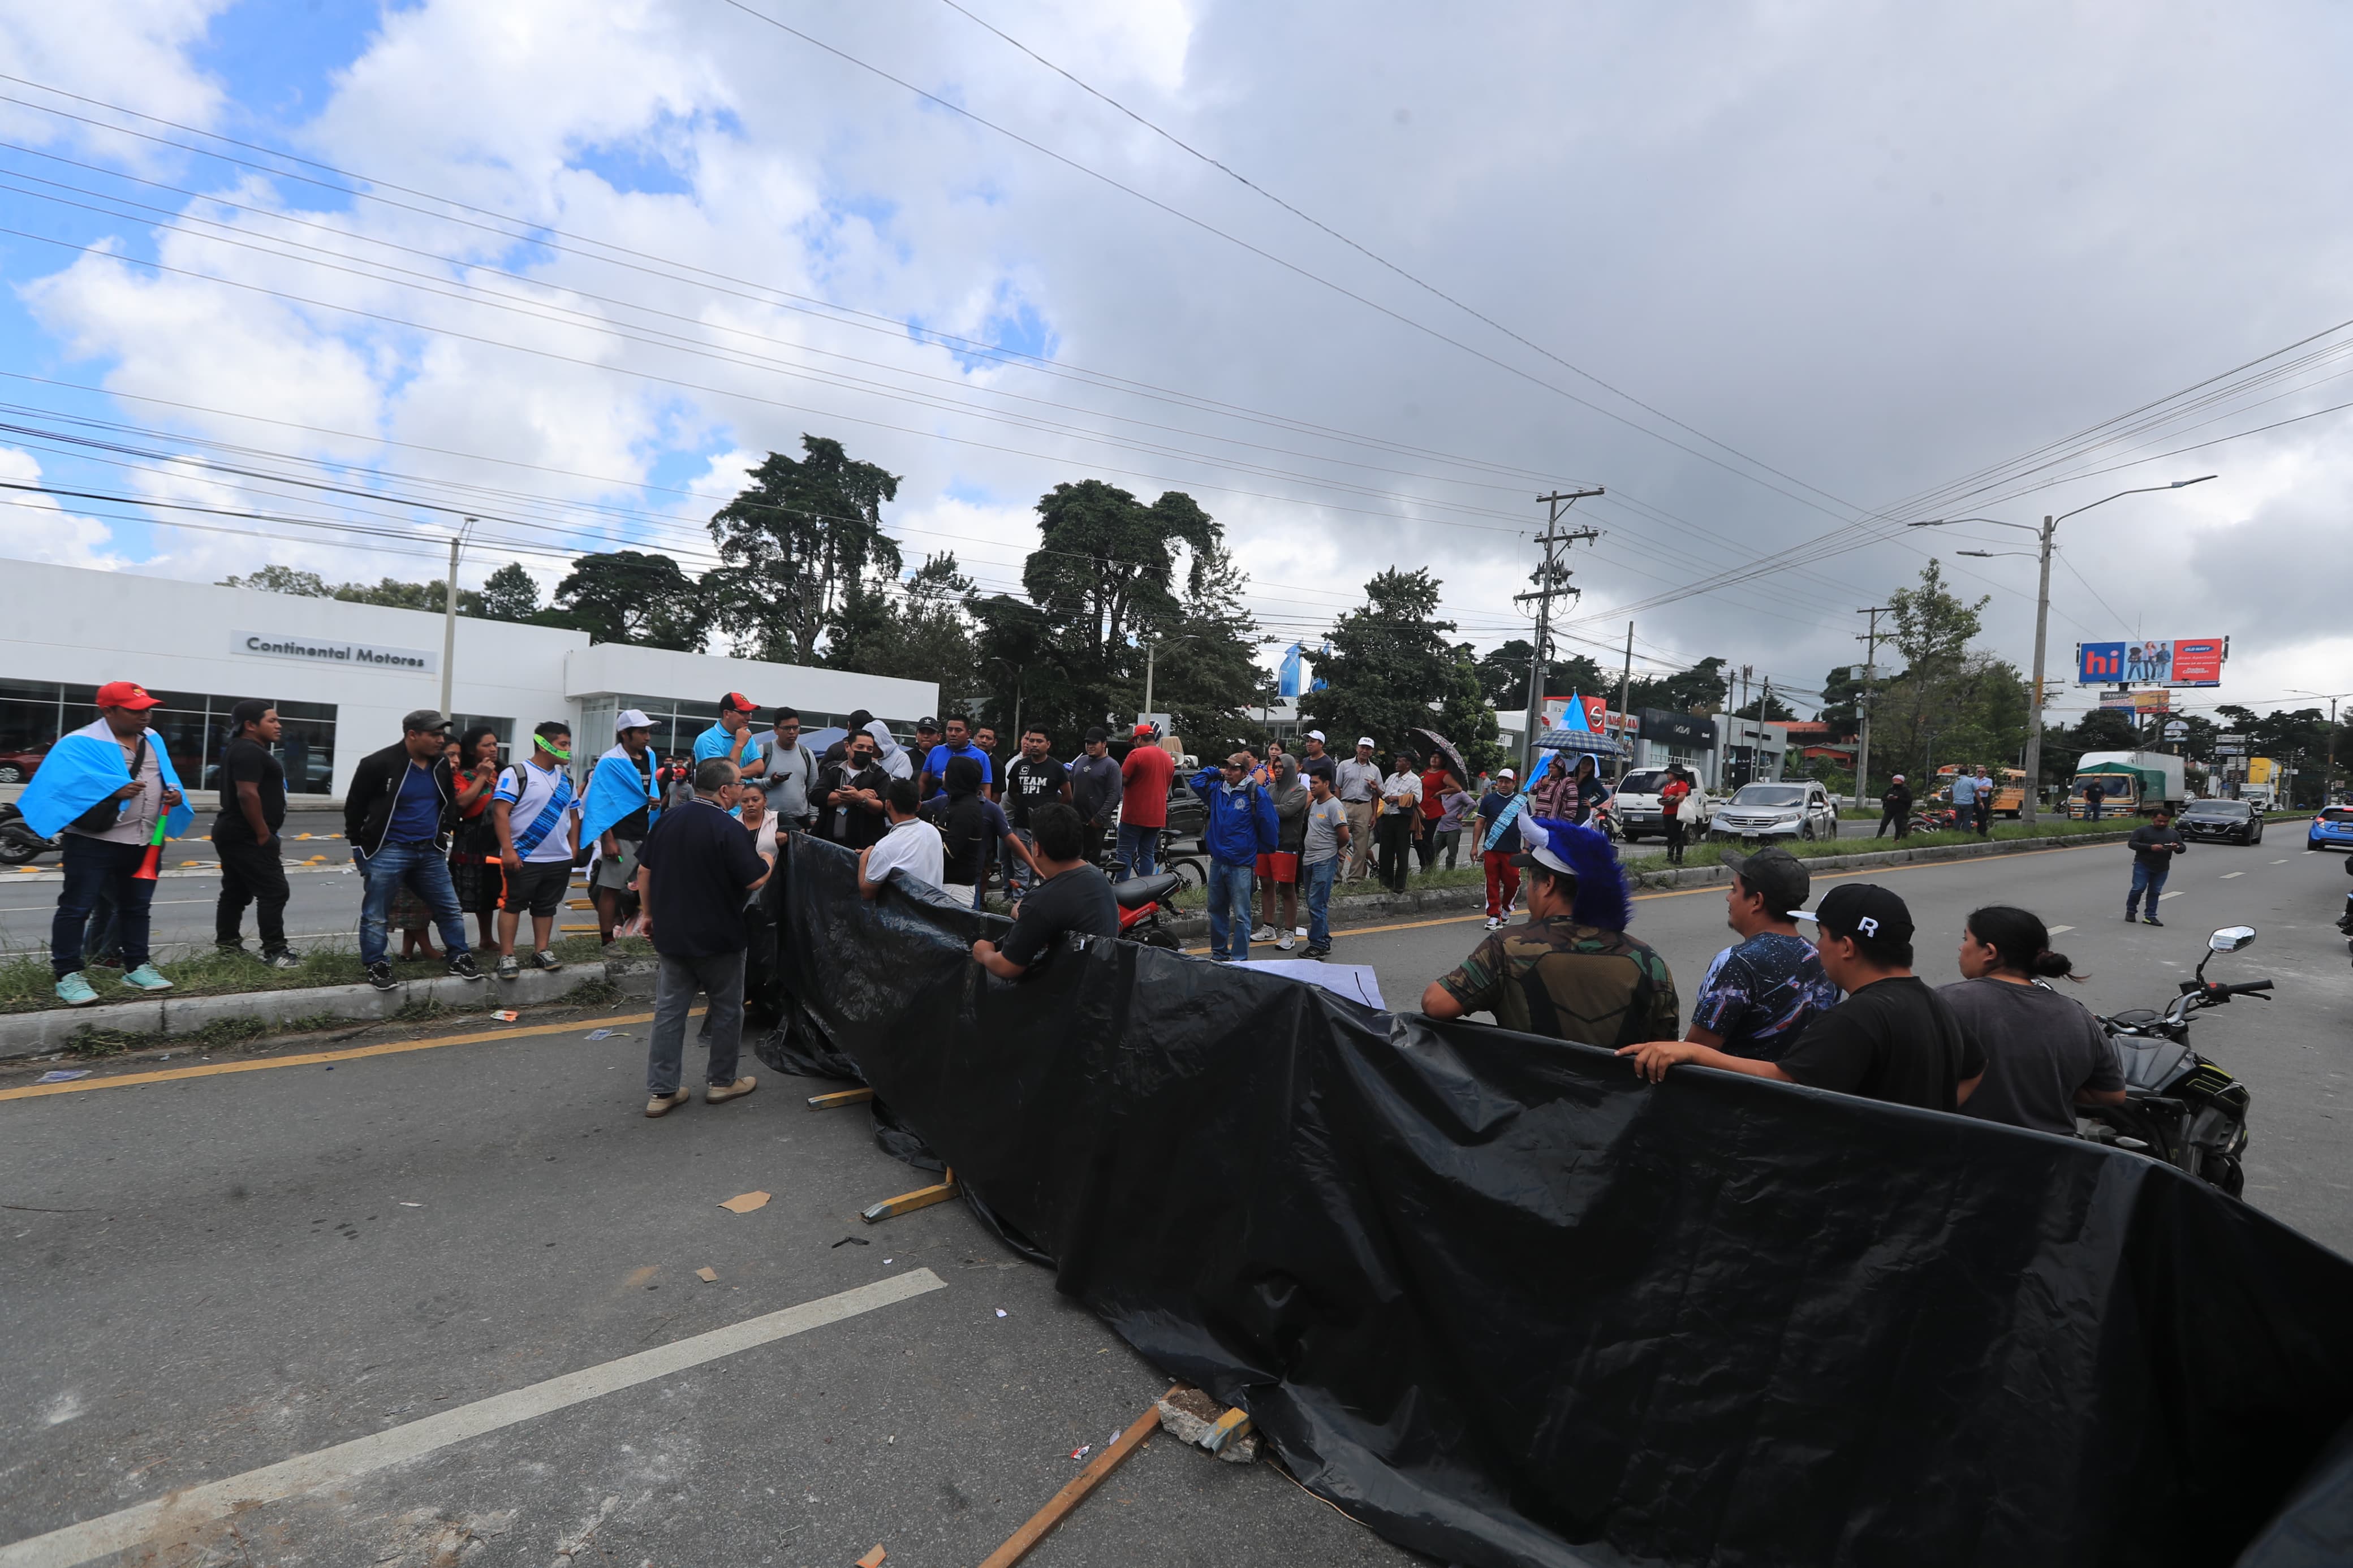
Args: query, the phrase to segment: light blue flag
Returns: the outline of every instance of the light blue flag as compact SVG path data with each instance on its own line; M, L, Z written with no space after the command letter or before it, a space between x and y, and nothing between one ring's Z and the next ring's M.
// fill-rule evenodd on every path
M27 825L44 837L49 837L131 781L126 757L111 731L100 736L87 729L64 735L42 760L17 803ZM149 748L157 760L162 783L174 789L182 788L172 761L160 739L150 732ZM183 837L193 824L195 814L183 791L181 802L166 816L166 832L171 837Z
M649 824L660 815L656 794L624 748L617 745L599 759L591 773L584 807L581 841L584 846L593 844L617 823L642 809L649 809Z

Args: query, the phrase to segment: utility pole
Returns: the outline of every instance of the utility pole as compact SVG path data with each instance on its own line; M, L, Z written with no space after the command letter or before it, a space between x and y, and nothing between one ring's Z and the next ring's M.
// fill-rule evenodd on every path
M1770 678L1767 674L1763 679L1757 700L1755 729L1752 732L1750 782L1756 782L1762 768L1762 731L1770 693Z
M1524 783L1532 781L1542 713L1544 679L1548 664L1552 599L1561 595L1577 595L1581 591L1567 585L1568 571L1561 561L1568 545L1599 538L1599 531L1588 528L1562 532L1557 524L1575 500L1605 494L1604 489L1592 488L1536 497L1550 508L1546 532L1536 542L1545 548L1544 561L1535 576L1536 591L1514 595L1514 604L1535 601L1537 607L1521 763Z
M1893 613L1890 607L1875 606L1856 610L1870 616L1869 628L1865 634L1857 634L1857 640L1866 641L1866 659L1863 668L1855 777L1856 805L1862 808L1867 792L1870 747L1870 719L1873 685L1876 670L1876 646L1882 636L1877 631L1877 616Z
M458 569L462 538L477 520L470 516L465 518L459 533L450 541L448 571L445 585L445 629L441 675L439 714L446 721L453 721L451 707L453 688L455 628L458 599Z
M2052 557L2055 530L2055 519L2047 513L2039 531L2039 581L2030 717L2024 771L2026 774L2021 805L2021 821L2028 826L2037 823L2045 689L2045 661Z
M1635 623L1630 620L1621 676L1620 701L1619 710L1620 717L1620 740L1625 744L1619 773L1621 779L1632 762L1632 743L1627 737L1626 725L1630 717L1629 710L1630 689L1630 663Z

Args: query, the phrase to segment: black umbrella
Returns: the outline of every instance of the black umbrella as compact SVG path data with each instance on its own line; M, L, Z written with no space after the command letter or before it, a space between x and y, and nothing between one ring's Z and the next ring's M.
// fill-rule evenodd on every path
M1467 790L1471 783L1472 775L1461 753L1452 743L1432 730L1418 727L1408 730L1408 737L1426 752L1434 752L1442 757L1458 782Z

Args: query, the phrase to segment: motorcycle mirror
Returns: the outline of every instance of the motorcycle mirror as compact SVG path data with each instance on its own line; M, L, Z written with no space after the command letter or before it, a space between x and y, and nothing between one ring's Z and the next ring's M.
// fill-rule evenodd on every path
M2242 925L2219 929L2211 934L2209 943L2210 951L2216 953L2226 953L2237 952L2253 943L2258 935L2254 927Z

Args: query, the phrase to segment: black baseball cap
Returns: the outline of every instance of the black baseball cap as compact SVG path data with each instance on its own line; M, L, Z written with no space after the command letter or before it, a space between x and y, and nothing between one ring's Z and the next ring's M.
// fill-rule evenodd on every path
M1769 910L1778 916L1786 916L1802 908L1810 895L1810 876L1802 862L1786 848L1771 846L1745 857L1723 854L1721 863L1743 880L1749 891L1762 895Z
M1908 942L1915 931L1912 918L1904 900L1891 890L1874 884L1842 883L1827 893L1813 910L1793 910L1792 919L1815 922L1833 935Z
M450 721L438 710L416 710L403 716L404 731L421 732L445 732L450 726Z
M937 718L926 716L916 721L915 729L919 731L941 732L942 727Z

